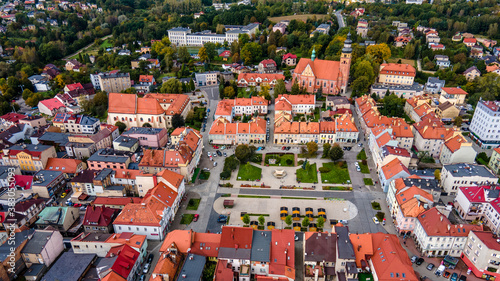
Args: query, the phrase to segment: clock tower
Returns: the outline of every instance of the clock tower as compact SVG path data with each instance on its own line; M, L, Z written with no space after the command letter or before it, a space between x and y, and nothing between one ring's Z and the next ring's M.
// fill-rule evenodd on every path
M347 38L344 42L344 46L342 50L340 61L340 71L339 78L341 79L340 84L341 93L345 93L347 85L349 79L352 49L351 44L352 46L352 41L350 38L350 31L347 36Z

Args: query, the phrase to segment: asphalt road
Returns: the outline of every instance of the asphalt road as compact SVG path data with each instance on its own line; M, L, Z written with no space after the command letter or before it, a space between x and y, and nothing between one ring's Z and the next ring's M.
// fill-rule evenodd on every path
M342 15L342 10L339 10L335 12L335 14L337 18L337 20L339 24L339 29L345 27L345 23Z

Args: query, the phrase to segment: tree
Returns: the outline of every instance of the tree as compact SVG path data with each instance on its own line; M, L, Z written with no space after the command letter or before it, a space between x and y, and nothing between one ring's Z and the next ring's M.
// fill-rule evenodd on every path
M233 98L235 96L235 92L233 87L232 86L228 86L226 87L225 87L223 92L224 96L224 97L229 98Z
M127 125L119 121L115 123L115 127L116 125L119 129L120 134L125 131L125 130L127 127Z
M205 47L201 47L199 50L198 55L201 61L203 62L207 62L208 60L208 55Z
M332 161L336 161L342 159L344 155L344 151L343 150L340 146L340 145L336 143L331 148L328 154L328 155Z
M300 87L298 83L296 82L294 83L293 84L291 90L291 95L296 95L300 94Z
M247 65L257 61L261 56L262 54L262 49L260 45L256 42L251 42L253 43L247 43L243 45L240 55L244 60Z
M436 169L434 172L435 179L438 181L440 181L440 179L441 173L439 169Z
M274 89L274 97L277 98L279 94L280 95L285 94L287 93L286 86L283 80L282 79L278 79Z
M306 144L307 148L307 150L310 157L315 156L315 155L318 150L318 144L316 142L312 141L311 141Z
M461 116L459 116L455 118L454 123L455 126L460 128L462 125L463 120Z
M263 226L265 223L265 219L263 215L261 215L258 217L258 221L259 225Z
M269 91L270 87L268 85L265 85L261 86L261 91L259 91L258 95L262 97L267 100L271 100L271 96Z
M351 85L352 90L354 95L358 95L366 93L368 93L369 88L371 84L367 76L361 76L353 81Z
M160 89L160 92L165 93L171 93L180 94L183 92L182 87L182 83L178 80L176 78L172 78L167 81L168 82L163 83Z
M327 143L323 144L323 153L322 158L327 158L329 154L329 152L331 148L331 144Z
M178 48L178 56L180 60L184 63L188 63L191 58L190 54L189 53L187 47L183 46Z
M242 145L238 145L235 150L235 155L238 160L240 160L241 163L246 163L251 155L252 152L251 151L250 147L246 144L240 144Z
M366 49L366 53L372 55L377 63L380 64L385 60L389 59L391 56L391 52L390 48L387 44L383 43L381 44L377 44L368 46Z
M232 57L232 61L233 63L237 63L241 60L239 54L240 53L234 53Z
M356 79L360 77L365 76L367 77L369 81L373 82L375 78L375 73L372 65L369 60L364 60L360 62L355 64L354 69L355 67L354 73L354 77L352 78Z
M302 227L306 228L310 225L310 221L308 217L304 217L304 219L302 221Z
M293 221L292 217L293 216L289 215L285 217L285 222L288 226L292 225Z
M242 218L243 223L246 225L248 225L250 222L250 216L247 214L245 214Z
M404 57L407 59L412 59L415 55L415 45L411 43L408 43L404 49Z
M181 127L182 127L186 124L185 123L183 116L179 114L174 114L172 117L172 127L175 129Z
M322 217L318 217L317 222L317 224L318 228L322 228L324 227L325 219Z
M145 123L141 126L143 127L147 127L151 128L153 126L149 123Z
M210 60L214 59L217 55L216 46L214 43L208 42L204 44L204 47L206 50L207 55L209 60Z

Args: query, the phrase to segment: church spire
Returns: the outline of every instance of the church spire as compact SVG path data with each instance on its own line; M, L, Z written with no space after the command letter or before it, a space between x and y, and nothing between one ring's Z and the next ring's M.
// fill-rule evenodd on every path
M311 61L314 61L316 57L315 47L313 47L313 49L311 57Z

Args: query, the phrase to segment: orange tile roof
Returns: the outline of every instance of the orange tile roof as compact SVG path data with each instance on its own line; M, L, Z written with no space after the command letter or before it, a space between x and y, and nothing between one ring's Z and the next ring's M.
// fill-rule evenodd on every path
M300 122L299 130L300 134L319 134L319 129L320 127L319 122Z
M198 132L198 135L195 131L191 130L183 137L184 144L185 143L192 151L196 151L198 144L201 139L201 136Z
M252 247L253 229L251 228L240 227L228 226L222 226L222 235L221 240L220 247L227 248L234 248L236 247L242 249L249 249Z
M266 82L269 83L276 80L285 80L285 76L281 74L277 74L257 73L240 73L238 76L238 82L242 80L244 80L248 82L255 82L257 78L261 78L262 82Z
M140 75L139 78L139 82L141 82L152 83L154 78L153 75Z
M148 236L144 235L140 235L128 232L124 232L122 233L117 233L113 234L109 237L106 240L107 243L118 243L127 245L133 248L141 248L146 241Z
M103 281L127 281L127 279L126 279L115 272L113 271L109 272L104 278L100 279Z
M414 67L408 64L386 63L388 64L381 64L380 69L380 74L390 75L394 75L407 76L415 77L416 73L416 71Z
M424 120L413 125L416 131L420 134L422 138L427 139L439 139L446 140L454 136L458 132L453 128L446 128L442 122L434 122L431 120Z
M179 127L181 128L176 128L171 134L171 136L178 136L182 134L183 134L183 133L185 129L185 127Z
M165 112L159 103L143 98L139 98L137 99L136 112L138 114L150 114L157 115L165 113Z
M156 210L152 210L145 205L139 204L127 204L122 211L117 217L113 223L115 225L135 225L156 226L160 226L160 222L161 218L158 218L158 215L156 214Z
M152 272L152 276L151 276L150 280L160 281L165 280L174 280L176 274L180 266L182 258L180 254L169 252L168 255L164 254L160 255L160 258ZM175 244L173 245L169 245L169 248L177 248ZM157 275L156 278L152 278L153 274Z
M80 160L75 159L57 158L48 158L48 160L46 166L46 170L53 170L60 171L66 173L73 173L73 174L77 172L77 167L83 162Z
M233 99L225 99L218 102L217 107L215 113L215 115L219 116L220 115L224 116L225 115L231 115L233 107L234 107L235 100Z
M401 245L397 236L396 235L380 233L373 233L372 236L373 246L374 250L371 259L377 279L381 281L392 280L401 280L401 278L407 281L418 281L419 279L416 275L408 255ZM406 277L402 277L404 273Z
M441 90L448 94L455 95L467 95L468 93L462 89L458 87L442 87Z
M367 264L364 266L368 266L368 261L369 257L373 255L373 249L372 238L371 233L366 233L364 234L350 234L349 237L354 249L356 260L356 264L358 268L362 268L362 259Z
M382 167L381 169L386 179L388 180L399 173L403 171L406 171L409 175L410 173L407 167L404 166L398 158L396 158L391 161Z
M492 63L492 64L486 66L486 71L488 72L492 72L498 69L500 69L500 64L496 63Z
M387 131L383 133L378 137L377 136L376 142L379 148L383 147L385 145L392 139L389 133Z
M428 236L455 236L467 237L470 230L477 231L482 231L483 229L481 225L474 225L466 224L454 225L449 221L447 217L442 214L434 207L419 215L418 219L424 230Z
M468 143L468 141L464 138L462 134L457 134L455 137L451 138L445 142L445 146L453 153L460 149L463 143Z
M335 119L336 125L336 130L339 132L358 132L358 130L355 125L355 124L351 114L345 113Z
M315 104L315 95L311 94L294 95L284 94L283 94L278 96L275 100L275 104L276 104L282 101L287 101L293 105L306 104Z
M335 126L336 122L334 121L322 121L324 122L320 122L320 133L324 134L328 134L332 133L332 134L336 133L336 128Z
M174 172L167 169L166 169L156 175L162 178L168 182L173 186L177 188L181 185L184 178L183 176L179 174Z
M498 147L494 149L495 152L499 154L500 154L500 147Z
M193 236L194 235L192 230L173 230L169 232L165 238L159 251L160 253L167 252L170 247L171 247L172 243L175 243L180 252L186 254L188 250L189 249L190 249L192 244Z
M152 174L148 174L143 172L143 171L132 169L112 169L116 172L115 173L114 177L116 178L131 179L135 180L137 176L153 176Z
M184 94L173 94L153 93L149 93L144 96L144 99L148 100L152 99L156 99L160 105L163 104L169 104L164 111L166 115L181 114L189 104L190 102L189 96Z
M137 96L132 94L114 93L109 93L109 96L108 111L110 113L136 114L136 102Z
M401 192L397 192L395 197L396 197L397 202L401 209L405 217L416 217L420 214L425 211L424 204L428 202L433 202L433 196L424 190L415 186L413 186ZM427 201L423 200L427 198Z
M335 61L316 59L313 61L307 58L301 58L295 68L294 73L298 74L302 74L302 73L309 65L316 79L329 80L337 80L340 74L340 61Z
M191 253L208 257L218 257L218 255L221 239L221 234L211 233L202 233L194 232L194 236L191 248Z
M234 274L230 263L226 260L219 259L217 263L216 269L214 275L214 281L233 281L234 279Z
M432 111L432 107L427 103L424 103L419 106L415 108L414 109L415 113L420 117L421 117L426 114Z

